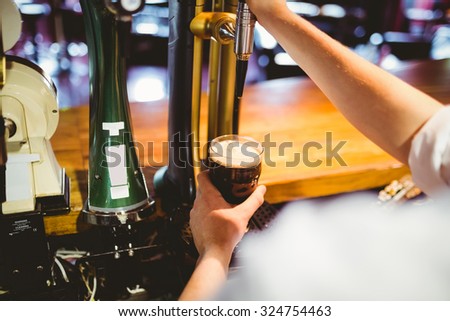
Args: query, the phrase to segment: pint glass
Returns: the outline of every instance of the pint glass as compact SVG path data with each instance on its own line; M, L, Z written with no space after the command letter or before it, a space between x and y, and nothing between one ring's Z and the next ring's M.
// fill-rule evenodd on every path
M221 193L226 201L233 204L238 204L242 202L256 189L261 172L261 167L263 148L259 142L249 137L237 135L224 135L216 138L211 141L209 149L209 160L210 178L213 183Z

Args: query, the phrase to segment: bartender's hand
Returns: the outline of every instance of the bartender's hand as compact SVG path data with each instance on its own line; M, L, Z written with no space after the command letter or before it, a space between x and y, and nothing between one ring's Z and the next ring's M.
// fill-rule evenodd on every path
M243 203L236 206L231 205L224 200L220 193L210 181L208 172L201 172L198 177L198 183L197 196L190 214L190 222L195 244L200 255L195 269L188 283L180 296L178 300L203 300L213 298L226 280L230 261L233 250L246 231L249 219L264 201L265 186L261 185Z
M247 200L240 204L235 206L228 203L224 200L221 194L211 182L209 178L208 172L203 172L198 175L198 183L197 196L190 214L190 222L195 244L201 257L208 251L213 251L217 254L231 257L231 253L246 231L248 222L253 214L263 203L266 190L265 186L261 185L251 194Z

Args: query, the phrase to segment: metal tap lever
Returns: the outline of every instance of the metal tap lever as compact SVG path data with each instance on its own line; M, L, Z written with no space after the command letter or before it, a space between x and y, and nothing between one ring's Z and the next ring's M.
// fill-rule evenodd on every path
M253 52L254 36L254 32L256 20L256 16L250 10L245 0L239 0L236 21L235 49L236 59L237 57L236 66L235 95L233 113L233 133L237 134L239 127L239 114L241 97L242 97L245 84L248 66L248 61Z
M237 11L236 24L236 29L235 50L236 56L238 60L243 61L248 61L250 57L253 52L254 34L255 25L256 21L256 17L250 10L245 0L239 0Z

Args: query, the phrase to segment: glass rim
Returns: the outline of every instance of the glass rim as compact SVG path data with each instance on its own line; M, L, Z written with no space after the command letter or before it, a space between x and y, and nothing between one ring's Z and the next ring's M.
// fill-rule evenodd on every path
M258 166L262 163L263 159L262 155L264 151L262 144L251 137L233 134L232 134L215 137L210 143L208 155L209 160L227 167L240 168L252 168Z
M217 150L212 149L214 144L222 141L231 140L235 140L241 142L241 141L255 143L257 144L257 147L251 146L255 148L258 153L259 158L263 153L264 149L261 143L252 137L243 135L235 134L226 134L224 135L218 136L211 140L209 144L209 148L208 149L213 151L217 153Z

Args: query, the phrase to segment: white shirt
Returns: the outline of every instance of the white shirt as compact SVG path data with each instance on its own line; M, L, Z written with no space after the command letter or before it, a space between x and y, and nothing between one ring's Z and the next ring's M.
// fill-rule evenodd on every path
M413 202L391 211L382 210L377 202L376 194L372 192L362 192L336 196L318 200L295 201L282 211L271 228L261 233L246 235L239 246L239 269L232 271L228 282L216 299L223 300L450 300L450 198L446 198L450 193L450 108L445 108L432 117L419 132L413 141L409 161L415 183L429 194L438 198L420 205Z
M450 185L450 108L446 107L438 111L420 130L413 140L408 161L413 177L414 182L427 194L432 197L438 195L440 191L448 189Z

